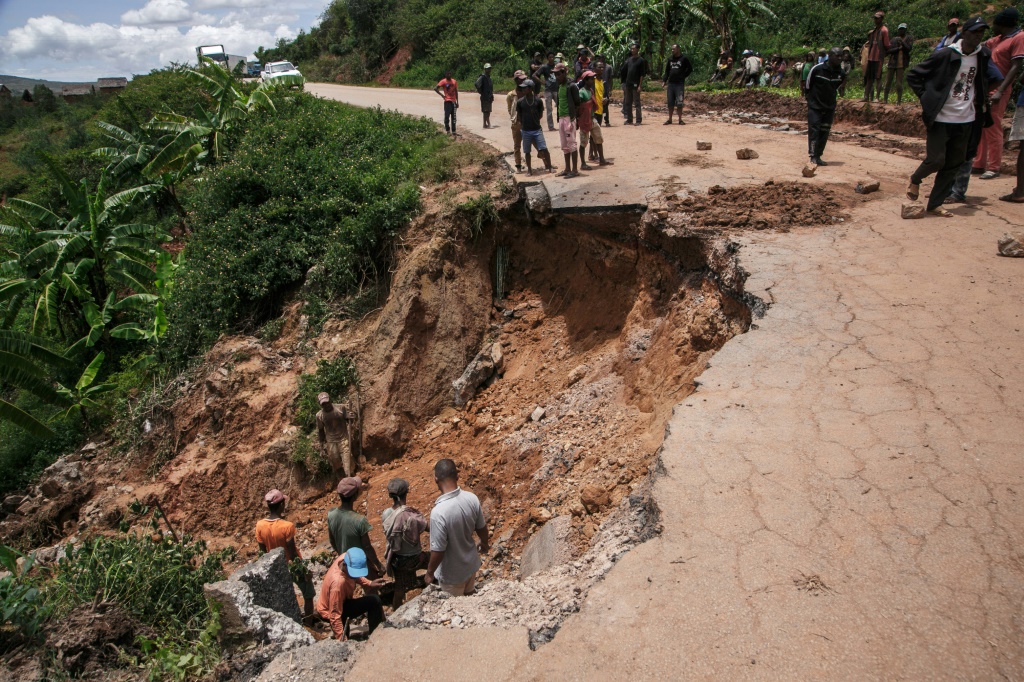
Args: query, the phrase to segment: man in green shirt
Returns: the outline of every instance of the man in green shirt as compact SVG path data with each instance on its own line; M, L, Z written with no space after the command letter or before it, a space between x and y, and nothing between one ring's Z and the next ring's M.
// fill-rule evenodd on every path
M372 579L383 575L383 569L370 540L369 533L372 527L367 518L354 510L353 506L362 489L363 483L360 477L346 477L339 482L337 489L340 500L340 506L330 511L327 518L329 539L332 547L338 555L344 554L349 548L355 547L360 548L365 552Z
M578 165L579 155L576 137L576 128L579 109L581 102L578 86L567 78L567 67L563 64L557 64L554 70L558 85L556 104L561 147L564 155L564 170L557 176L571 178L578 176Z

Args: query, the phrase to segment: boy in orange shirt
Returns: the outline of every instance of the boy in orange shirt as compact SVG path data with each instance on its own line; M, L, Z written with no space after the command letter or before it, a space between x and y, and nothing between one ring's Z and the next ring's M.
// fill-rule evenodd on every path
M268 517L257 522L255 536L261 551L266 552L283 547L286 559L289 563L296 558L301 558L301 554L295 544L296 525L282 518L287 498L279 489L273 489L266 494L265 498L269 511ZM311 616L313 611L315 592L311 577L307 571L302 581L297 583L302 594L304 616Z

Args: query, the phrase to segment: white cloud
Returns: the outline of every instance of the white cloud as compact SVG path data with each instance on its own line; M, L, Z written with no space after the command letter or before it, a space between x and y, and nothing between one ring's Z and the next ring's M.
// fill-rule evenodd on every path
M194 12L184 0L149 0L143 8L130 10L121 15L121 20L124 24L144 26L157 25L186 25L208 23L215 21L215 17Z
M196 6L202 9L231 9L254 8L265 7L271 4L273 0L197 0Z
M74 78L94 78L100 75L127 75L131 73L145 73L173 62L195 62L195 46L207 44L223 44L231 54L251 54L260 45L271 46L280 38L293 38L298 31L285 24L262 27L244 23L239 16L229 23L214 25L210 23L196 24L183 29L173 25L142 26L123 24L94 23L89 25L72 23L51 15L29 19L24 26L12 29L0 41L0 60L18 73L45 72L49 77Z

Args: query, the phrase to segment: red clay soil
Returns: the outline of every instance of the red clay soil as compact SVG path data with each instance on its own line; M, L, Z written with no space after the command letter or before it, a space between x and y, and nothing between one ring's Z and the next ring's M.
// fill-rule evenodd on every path
M390 85L391 81L395 74L405 70L412 56L412 45L406 45L400 47L394 55L388 60L380 74L375 77L374 81L383 85Z
M684 226L695 228L729 228L786 231L793 227L823 225L828 225L848 217L832 190L804 183L768 181L762 185L750 185L727 188L712 186L706 194L687 195L677 202L676 212Z

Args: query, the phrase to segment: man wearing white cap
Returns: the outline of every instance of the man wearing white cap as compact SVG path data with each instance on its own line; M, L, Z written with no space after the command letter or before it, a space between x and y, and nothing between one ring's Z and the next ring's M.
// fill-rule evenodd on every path
M493 83L490 75L492 67L491 63L484 63L483 72L478 78L475 83L475 89L480 94L482 115L483 115L483 127L488 130L491 127L490 122L490 116L494 99L493 88Z
M351 443L352 437L352 423L355 419L355 415L345 406L337 407L332 404L328 393L323 392L318 395L318 399L321 409L316 416L319 447L336 475L343 472L345 476L352 476L355 472Z

